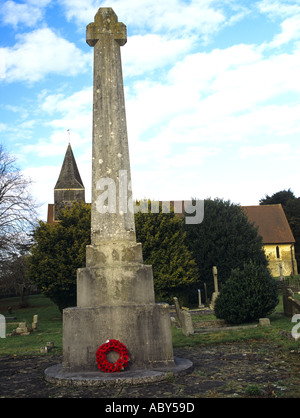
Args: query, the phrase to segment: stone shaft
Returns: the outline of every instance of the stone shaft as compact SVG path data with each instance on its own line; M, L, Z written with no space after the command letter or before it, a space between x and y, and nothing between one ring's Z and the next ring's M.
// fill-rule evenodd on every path
M111 8L100 8L95 17L95 21L87 26L86 37L87 43L94 48L94 76L93 105L93 150L92 173L92 208L91 243L96 246L103 241L135 241L135 234L134 215L128 208L126 196L124 205L124 198L131 184L131 179L124 94L120 47L126 43L126 26L118 21L117 16ZM115 198L115 204L111 204ZM119 200L122 194L122 201Z

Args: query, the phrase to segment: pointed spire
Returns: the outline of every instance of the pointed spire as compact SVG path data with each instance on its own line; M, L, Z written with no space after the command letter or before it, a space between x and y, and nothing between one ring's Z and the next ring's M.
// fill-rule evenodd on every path
M70 208L73 202L85 202L85 190L76 162L70 143L67 149L60 173L60 174L54 189L54 219L55 221L59 219L59 212L66 207Z
M79 172L73 152L70 143L67 149L61 170L60 174L54 189L84 189L84 186L80 176Z

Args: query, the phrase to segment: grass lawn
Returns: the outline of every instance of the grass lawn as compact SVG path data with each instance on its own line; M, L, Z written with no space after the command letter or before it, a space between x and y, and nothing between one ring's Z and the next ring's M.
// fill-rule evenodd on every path
M45 346L48 341L53 341L55 346L47 355L52 354L58 354L62 353L62 318L59 309L47 298L41 295L33 295L28 298L29 303L29 307L25 308L18 308L19 302L19 297L4 299L0 299L0 313L6 317L11 316L17 319L6 320L6 333L9 333L18 327L19 322L27 322L27 326L31 326L33 319L33 315L38 314L39 320L39 327L38 331L34 332L27 336L18 335L14 336L9 336L0 339L0 356L7 355L33 355L40 354L40 347ZM7 308L12 306L12 314L8 314Z
M287 317L283 315L283 307L282 296L280 296L276 309L269 317L271 323L271 327L261 327L238 330L228 330L227 332L225 327L223 331L213 332L209 334L197 334L187 337L183 335L180 329L172 329L173 335L173 346L175 347L188 346L217 344L220 343L249 342L250 344L256 341L275 342L280 346L288 350L299 349L300 345L300 340L289 339L279 331L283 331L290 334L295 323L291 322L291 318ZM202 320L205 321L215 320L216 318L213 314L209 315L200 315L192 316L194 328L195 330L197 327L197 323ZM258 321L248 324L239 324L242 325L254 325L258 323ZM300 295L295 294L295 297L300 299Z
M17 328L19 322L27 322L27 326L31 326L33 315L38 314L39 318L39 329L27 336L8 336L5 338L0 338L0 356L11 355L46 355L40 353L40 347L45 346L48 341L53 341L55 346L47 355L58 354L62 354L62 317L57 307L47 298L41 295L31 295L28 300L30 305L26 308L18 308L19 298L0 299L0 314L6 316L14 316L16 319L6 321L6 332L10 333L13 329ZM184 347L199 345L208 345L222 343L232 343L245 342L266 341L274 342L286 349L295 349L300 347L300 340L296 341L284 337L279 330L290 332L295 324L291 322L291 318L287 318L283 314L282 298L277 307L275 312L269 316L271 323L271 327L261 327L235 331L223 331L213 332L209 334L197 334L187 337L183 335L181 329L172 328L173 342L174 348ZM194 321L215 319L214 315L193 316ZM12 306L12 314L8 314L7 307Z

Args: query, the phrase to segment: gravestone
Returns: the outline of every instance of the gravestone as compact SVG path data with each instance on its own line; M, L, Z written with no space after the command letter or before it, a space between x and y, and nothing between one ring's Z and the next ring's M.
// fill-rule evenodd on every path
M38 315L34 315L33 317L32 328L33 331L37 331L38 329L39 324L38 319Z
M4 315L0 314L0 338L6 338L6 320Z
M213 291L212 298L210 307L213 311L214 307L215 301L218 295L219 295L218 284L218 276L217 267L215 266L214 265L212 269L213 273L214 287L214 293Z
M270 326L270 319L268 318L259 318L259 326Z
M25 322L20 322L18 326L14 331L15 334L22 335L29 335L30 333L30 329L31 328L27 327L27 323Z
M296 314L300 312L300 303L299 301L295 299L293 290L290 288L286 286L284 286L282 291L283 293L283 301L284 315L288 317L291 317Z
M198 289L198 306L199 308L203 308L205 306L202 304L201 295L201 291L202 290Z
M185 336L193 335L194 333L194 329L192 319L192 317L190 313L186 311L182 311L182 331Z
M178 323L181 328L182 325L182 313L180 307L179 302L177 297L175 297L173 298L176 312Z
M160 367L173 367L174 363L169 308L169 304L155 304L153 283L152 266L143 265L142 246L136 240L134 217L131 195L131 179L120 49L127 42L126 25L119 22L117 16L111 8L100 8L95 16L95 21L87 26L86 37L87 43L94 48L93 124L92 175L91 244L86 249L86 267L78 270L77 277L77 307L63 309L63 371L97 371L96 350L109 339L115 339L125 344L129 352L129 370L154 369Z

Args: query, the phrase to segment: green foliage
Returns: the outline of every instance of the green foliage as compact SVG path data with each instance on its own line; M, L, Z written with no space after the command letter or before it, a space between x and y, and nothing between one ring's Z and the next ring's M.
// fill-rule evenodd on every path
M271 276L267 267L261 265L257 265L253 263L249 263L244 265L243 269L233 269L229 278L223 286L219 295L216 300L214 310L216 316L220 319L224 319L227 323L237 324L250 322L269 315L275 308L279 301L278 296L278 290L276 282Z
M188 295L199 280L199 272L195 261L185 242L185 233L183 229L183 220L173 214L175 212L167 213L162 213L161 208L159 213L143 213L139 212L135 214L135 218L137 242L142 242L144 263L153 266L154 286L157 300L162 300L171 303L174 296L178 297L183 303L187 303Z
M41 221L34 232L34 237L35 243L31 249L31 253L28 259L27 270L27 274L31 281L35 283L40 291L57 305L61 311L66 307L72 306L76 306L76 273L77 269L85 266L86 245L90 244L90 206L82 203L74 203L72 207L61 212L60 218L60 222L56 224L48 224Z
M251 260L257 264L267 266L267 261L262 246L262 239L257 232L257 228L250 224L247 217L240 206L221 199L207 199L204 203L204 218L203 223L185 226L187 237L186 242L195 257L200 273L201 283L206 282L209 295L213 292L213 284L212 267L217 265L218 271L218 280L220 285L226 281L230 275L232 269L242 267Z
M294 194L290 189L287 190L283 190L275 193L271 196L267 195L259 201L260 205L283 204L281 206L285 206L289 200L294 199L296 198Z
M263 391L261 387L259 385L255 384L249 384L245 389L245 394L248 396L261 396L263 395Z

